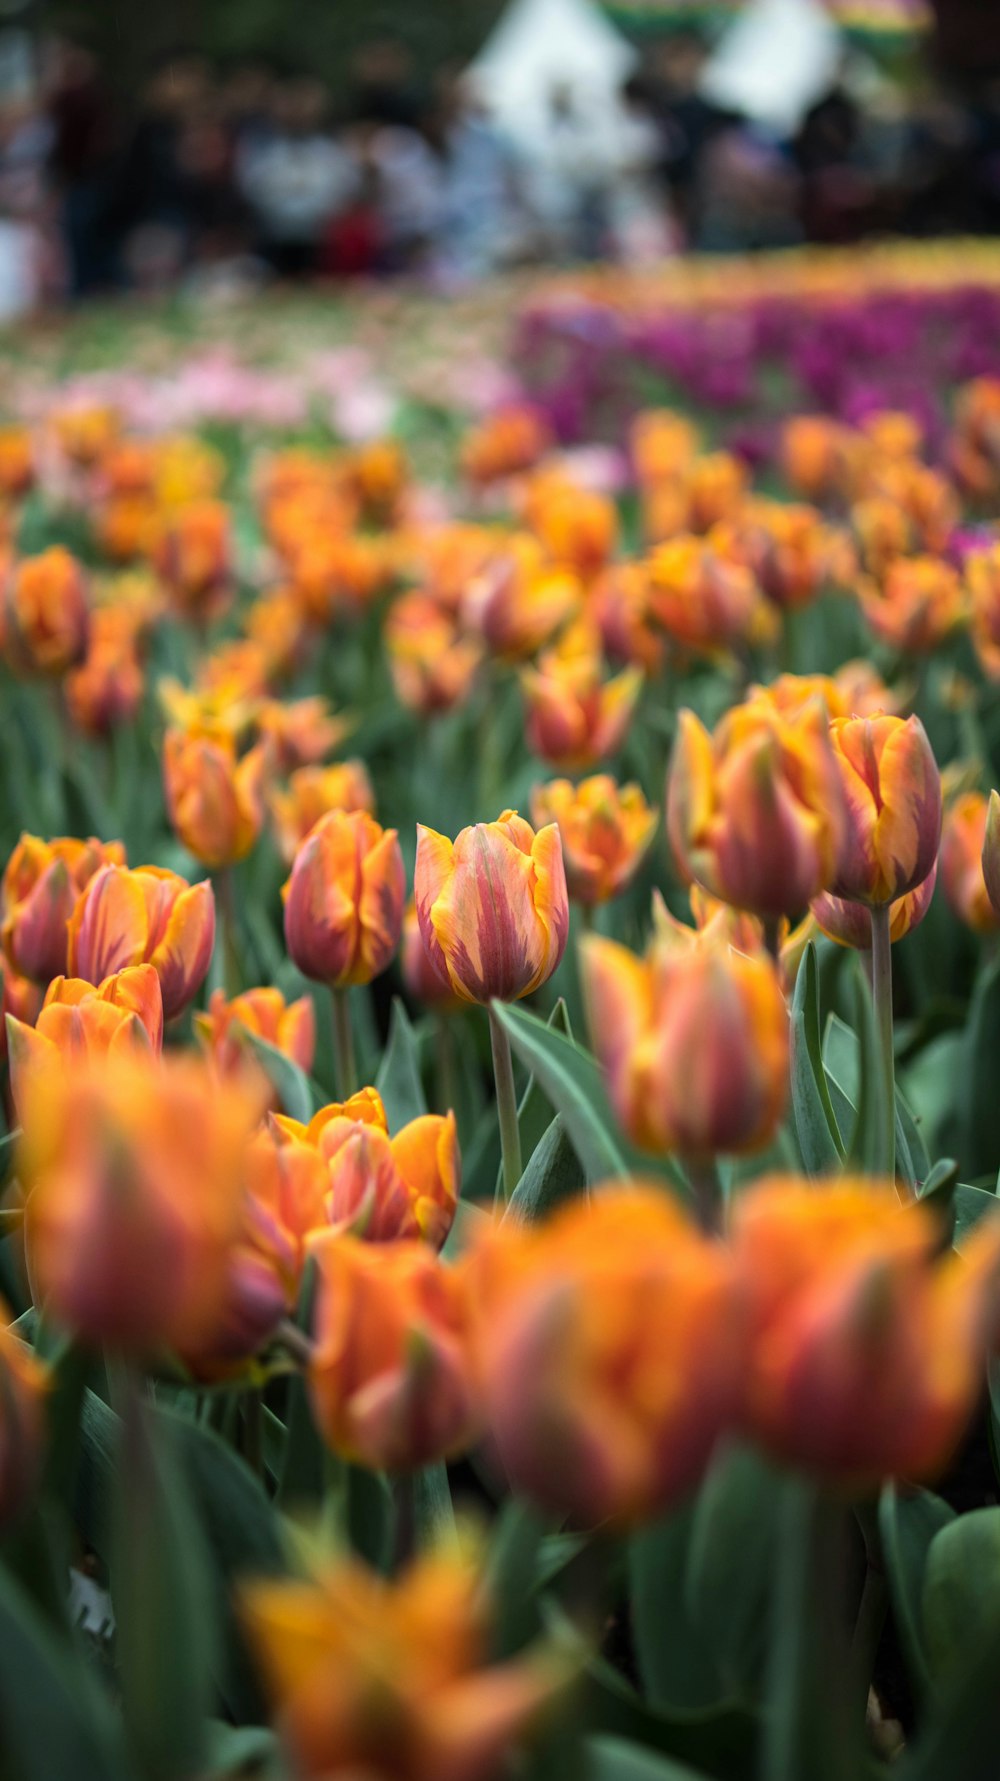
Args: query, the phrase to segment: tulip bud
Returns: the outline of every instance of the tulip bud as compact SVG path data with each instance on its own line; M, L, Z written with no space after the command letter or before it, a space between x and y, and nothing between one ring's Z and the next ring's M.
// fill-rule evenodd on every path
M305 766L292 773L286 789L272 788L269 803L278 848L285 863L291 866L301 845L320 819L333 810L363 810L374 816L375 806L374 792L364 763L358 759L323 767Z
M60 1056L66 1067L83 1060L115 1057L122 1051L136 1048L159 1055L162 1047L163 1016L160 986L154 967L142 963L108 978L97 988L83 980L61 976L52 981L34 1027L26 1025L12 1015L7 1015L7 1031L13 1100L19 1113L25 1096L26 1073L44 1067L58 1067Z
M211 885L207 880L191 887L182 876L150 865L132 870L111 864L98 871L77 900L69 923L68 972L96 985L128 966L151 963L159 979L165 1020L171 1020L194 998L209 968L215 941L215 903Z
M259 744L238 761L232 741L168 730L164 738L163 771L168 814L178 838L202 864L216 870L236 863L249 853L260 833L264 817L263 789L269 758L266 744Z
M574 574L548 564L537 541L525 534L515 532L487 562L466 589L460 613L464 624L482 639L492 653L505 660L524 660L545 645L566 622L580 613L583 592Z
M642 671L633 667L605 681L598 640L587 625L580 625L567 632L558 646L542 654L538 667L522 670L521 683L527 712L526 735L530 749L553 765L570 770L582 770L618 751L631 722L643 684Z
M965 620L966 612L965 596L957 572L951 564L937 556L899 557L889 564L881 581L865 580L860 584L859 597L865 618L876 636L897 648L916 653L930 653Z
M630 1523L655 1516L683 1497L702 1477L717 1442L739 1412L743 1386L744 1325L734 1271L724 1248L700 1237L663 1190L615 1184L595 1189L589 1202L576 1199L540 1226L494 1226L463 1262L475 1315L483 1400L493 1441L512 1486L575 1524Z
M0 1299L0 1525L5 1527L31 1499L39 1482L45 1441L44 1399L48 1381L47 1370L9 1324L9 1307Z
M286 944L293 961L305 976L338 988L369 982L388 967L398 947L405 897L405 874L396 830L384 830L365 810L332 810L316 824L300 847L283 893L285 900L284 925Z
M750 1317L748 1419L750 1430L784 1461L810 1469L832 1484L866 1493L888 1477L931 1478L946 1466L979 1399L987 1343L996 1336L1000 1295L1000 1235L993 1220L981 1225L960 1253L942 1252L939 1222L930 1207L918 1201L900 1205L890 1183L844 1179L825 1187L794 1178L770 1177L739 1197L733 1211L733 1247L747 1292Z
M270 987L248 989L228 1002L222 989L213 990L207 1013L195 1015L195 1029L219 1073L229 1077L247 1068L250 1062L244 1036L245 1031L258 1036L287 1056L306 1074L311 1071L315 1052L315 1015L311 997L305 996L288 1005L279 989Z
M639 869L649 847L658 820L636 784L619 788L610 776L602 775L585 780L576 786L562 778L534 788L532 795L532 818L537 828L554 821L560 832L569 898L590 907L616 896L627 887Z
M872 905L894 902L925 881L936 861L942 821L941 777L920 719L881 716L834 720L830 733L848 811L848 824L831 887L835 896Z
M105 863L124 864L124 850L120 842L104 844L93 838L85 842L64 836L49 842L23 833L6 865L0 890L0 938L8 963L17 974L44 985L67 967L67 927L78 895Z
M721 900L768 918L797 914L833 880L846 829L845 798L831 745L825 708L818 698L789 715L781 714L770 701L757 697L727 713L711 737L692 711L682 710L668 781L667 817L671 846L679 869Z
M87 587L81 564L62 546L54 546L34 557L25 559L7 575L3 592L3 616L0 622L7 657L14 671L59 676L81 659L86 652L89 622Z
M271 757L277 770L289 772L316 765L344 740L350 729L349 721L333 715L325 698L315 696L295 700L265 699L258 706L256 717L258 734L270 744ZM362 762L346 762L342 770L365 771Z
M750 567L715 548L713 542L682 534L657 547L648 558L649 611L670 637L686 648L710 653L750 642L760 634L768 612Z
M480 1415L470 1356L470 1307L463 1279L435 1258L422 1243L398 1242L378 1250L347 1236L329 1234L315 1240L311 1250L316 1263L315 1349L309 1368L310 1399L317 1426L325 1442L342 1457L369 1467L397 1470L419 1467L464 1451L478 1436Z
M531 994L556 970L565 948L569 923L568 897L558 828L553 823L535 833L527 822L508 809L496 822L469 826L454 841L418 824L414 890L422 938L433 965L462 1001L484 1004L495 998L510 1002Z
M32 1278L51 1315L88 1343L148 1352L159 1347L194 1351L217 1330L229 1289L230 1254L241 1233L245 1147L259 1103L238 1084L225 1084L190 1058L155 1059L132 1051L69 1070L57 1066L28 1073L17 1172L27 1192L26 1238Z
M824 893L810 904L812 914L823 933L838 944L861 951L870 950L872 946L872 926L870 908L865 904ZM890 907L890 943L895 944L920 925L929 910L937 879L937 864L936 860L928 876L914 889L892 903Z
M581 967L592 1045L607 1079L612 1106L626 1133L638 1147L656 1153L679 1152L694 1159L761 1149L772 1139L782 1118L788 1091L789 1020L776 968L765 953L743 954L717 942L710 927L700 935L680 929L675 940L659 933L643 960L612 941L591 934L581 942Z
M976 933L985 934L994 932L1000 924L1000 914L993 907L984 878L983 859L989 805L986 796L971 789L963 793L945 808L941 840L940 863L945 896L953 912Z
M166 520L156 551L156 566L179 611L204 618L217 606L230 576L230 512L223 502L203 499L184 506Z
M402 595L393 605L385 621L384 640L395 691L402 705L426 716L455 709L467 699L483 658L483 645L475 639L462 635L453 615L427 594L413 592Z
M988 897L996 914L1000 917L1000 795L995 790L990 793L981 860L983 877Z
M67 706L74 723L87 734L106 735L116 725L134 719L144 692L144 674L136 649L134 621L131 614L114 607L98 608L93 616L87 654L82 663L67 674L64 689Z

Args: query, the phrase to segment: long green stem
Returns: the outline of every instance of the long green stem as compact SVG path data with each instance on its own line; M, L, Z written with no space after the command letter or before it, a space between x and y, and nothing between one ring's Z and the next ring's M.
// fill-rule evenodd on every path
M223 959L223 978L226 995L231 998L239 994L243 986L242 969L238 939L238 923L234 881L232 867L224 867L215 874L215 885L219 910Z
M693 1190L696 1215L702 1230L710 1235L721 1231L724 1200L722 1185L717 1161L712 1157L684 1158L686 1171Z
M502 1155L504 1200L509 1201L521 1177L522 1170L520 1137L511 1052L507 1035L491 1007L489 1014L493 1064L496 1089Z
M334 987L331 991L333 1043L336 1089L341 1101L347 1101L358 1089L353 1037L347 990Z
M886 903L871 907L872 949L872 982L875 1018L880 1052L885 1135L884 1172L891 1179L895 1179L895 1084L894 1071L890 905Z

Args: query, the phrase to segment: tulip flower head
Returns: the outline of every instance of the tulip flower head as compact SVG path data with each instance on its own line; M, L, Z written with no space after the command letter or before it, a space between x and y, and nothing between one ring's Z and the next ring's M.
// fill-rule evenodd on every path
M36 557L26 558L7 572L3 583L0 628L5 654L15 672L53 676L60 676L84 658L89 632L88 588L80 563L62 546L53 546Z
M13 1098L19 1110L24 1096L24 1077L30 1071L74 1064L79 1060L114 1059L120 1052L136 1049L158 1055L162 1049L163 1011L159 980L152 965L142 964L123 969L96 987L84 980L62 976L51 981L34 1027L9 1014L6 1021Z
M872 948L872 925L870 907L865 903L837 897L825 891L810 904L811 913L821 932L838 944L861 952ZM891 944L896 944L919 926L928 913L937 881L937 860L928 875L914 890L891 902L890 908L889 935Z
M233 741L222 736L210 737L170 728L164 737L163 770L168 815L178 838L200 863L216 871L244 859L254 845L262 828L264 816L264 787L270 760L268 746L261 742L239 759Z
M492 1000L514 1001L532 993L551 976L563 956L569 928L568 896L558 827L551 823L536 833L526 821L508 809L496 822L473 825L461 831L454 842L418 823L414 892L422 938L433 966L462 1001L485 1004Z
M934 867L941 833L942 798L939 772L923 726L915 716L907 719L881 714L871 718L837 719L829 728L848 813L847 827L831 889L834 896L871 905L893 903L921 885Z
M942 881L947 901L957 917L976 933L985 934L995 932L1000 925L1000 913L993 906L984 877L983 856L986 839L989 802L986 796L974 789L959 794L945 809L941 839L940 860Z
M177 874L152 866L131 869L113 864L101 868L76 900L69 925L68 972L95 985L129 966L151 963L159 979L165 1020L173 1019L193 999L207 974L215 942L215 902L211 885L207 880L193 886Z
M322 817L309 833L297 853L283 894L285 898L284 927L289 954L306 977L339 988L369 982L389 966L399 943L405 899L405 874L396 830L384 830L366 810L335 810Z
M15 973L43 985L67 969L68 925L78 896L104 864L124 865L124 850L120 842L102 843L92 837L87 842L64 836L47 842L36 836L22 834L6 865L0 887L0 939L6 959ZM101 972L95 983L109 973Z
M258 1036L287 1056L306 1074L311 1071L315 1052L315 1015L311 998L306 995L290 1004L276 987L262 987L246 990L228 1002L222 989L213 990L207 1013L195 1015L195 1029L217 1069L225 1076L233 1075L248 1067L249 1060L244 1034L250 1033Z
M571 627L557 645L542 654L537 668L525 668L520 677L526 708L526 737L533 751L554 766L574 771L582 770L619 751L630 724L643 686L643 671L632 666L613 678L605 679L599 639L588 624Z
M284 861L290 868L301 845L322 817L334 810L375 812L375 796L364 762L356 759L324 766L302 766L292 773L286 787L272 786L269 795L269 806L277 844Z
M939 556L900 558L891 563L880 581L871 580L862 582L859 592L863 613L874 634L882 640L900 649L919 654L931 652L965 621L966 611L965 597L958 574L954 567Z
M652 841L658 819L636 784L620 788L609 775L597 775L575 785L562 778L535 787L532 796L532 820L538 828L555 821L559 830L570 899L591 907L611 899L625 889L637 873Z

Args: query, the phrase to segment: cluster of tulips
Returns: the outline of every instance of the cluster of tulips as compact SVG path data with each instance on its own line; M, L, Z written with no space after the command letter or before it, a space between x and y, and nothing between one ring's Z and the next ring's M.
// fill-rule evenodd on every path
M0 833L5 1197L0 1249L0 1770L44 1781L74 1765L94 1781L177 1781L241 1775L480 1781L505 1774L630 1781L854 1781L894 1762L905 1781L986 1781L993 1763L1000 1523L984 1431L1000 1346L1000 1224L991 1086L1000 1013L1000 734L990 693L1000 675L1000 383L981 376L951 393L948 431L932 441L910 413L792 414L768 482L678 411L640 413L618 476L601 453L562 454L536 406L508 404L455 441L455 487L429 488L395 439L346 447L313 437L264 453L243 440L133 433L112 407L51 404L44 420L0 428Z

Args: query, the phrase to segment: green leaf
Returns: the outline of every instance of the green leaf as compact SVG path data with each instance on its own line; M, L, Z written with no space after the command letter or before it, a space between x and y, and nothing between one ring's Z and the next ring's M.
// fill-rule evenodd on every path
M289 1774L277 1736L271 1729L261 1726L234 1727L222 1721L211 1721L208 1730L208 1752L205 1781L285 1781Z
M200 1768L205 1750L216 1632L209 1578L209 1560L202 1529L166 1431L134 1388L127 1387L115 1490L111 1555L111 1591L116 1623L116 1649L126 1732L139 1769L153 1781L185 1781Z
M415 1544L419 1552L455 1538L457 1527L446 1463L441 1461L419 1470L412 1479L412 1496Z
M396 1512L392 1490L384 1474L348 1463L343 1467L344 1523L351 1547L372 1569L386 1574L390 1566L395 1538Z
M963 1514L944 1525L932 1540L927 1555L922 1597L922 1616L928 1667L935 1684L940 1684L960 1673L970 1652L988 1643L1000 1630L1000 1507L988 1507Z
M696 1513L696 1503L683 1505L631 1537L628 1548L628 1570L637 1661L644 1690L652 1706L666 1712L695 1712L718 1706L730 1693L710 1638L691 1614L686 1593L687 1570Z
M0 1567L0 1773L14 1781L108 1781L131 1781L119 1728L80 1653L57 1639L21 1587Z
M486 1583L491 1605L491 1649L495 1661L511 1658L535 1637L539 1628L538 1608L534 1598L534 1584L537 1576L544 1524L536 1510L521 1498L509 1497L503 1505L494 1526L486 1570Z
M923 1489L904 1494L891 1482L884 1488L879 1501L879 1527L894 1618L911 1676L920 1692L925 1693L930 1683L923 1623L922 1599L928 1552L935 1537L954 1517L954 1511L942 1499Z
M860 1061L858 1038L835 1013L828 1018L824 1039L823 1053L828 1083L841 1134L853 1132L859 1096ZM930 1171L930 1160L919 1124L897 1083L896 1092L896 1150L897 1172L913 1190Z
M742 1707L727 1706L707 1711L691 1706L672 1712L659 1710L643 1701L619 1671L599 1657L587 1664L584 1683L576 1699L576 1714L583 1729L592 1735L619 1737L702 1770L716 1781L756 1781L761 1772L759 1765L759 1727L756 1718Z
M977 981L970 1005L963 1043L959 1056L957 1095L959 1126L958 1152L964 1176L970 1177L996 1172L1000 1151L994 1102L996 1060L1000 1052L1000 956L996 956Z
M686 1608L706 1640L729 1693L755 1695L766 1654L773 1580L781 1538L781 1478L751 1447L733 1446L718 1454L696 1501L686 1576Z
M398 997L393 999L388 1042L374 1083L384 1102L390 1134L394 1135L404 1126L428 1112L420 1071L418 1041L402 1000Z
M670 1757L660 1755L620 1738L598 1737L587 1740L585 1781L706 1781L701 1773Z
M288 1056L262 1037L241 1026L240 1035L266 1073L280 1100L282 1109L288 1116L307 1125L321 1103L304 1071Z
M888 1147L887 1109L882 1088L878 1037L871 993L859 966L855 976L855 1019L858 1042L858 1093L856 1105L856 1119L848 1151L848 1164L864 1173L877 1174L884 1171Z
M820 1030L819 981L815 944L809 942L797 975L791 1013L791 1089L793 1122L803 1164L807 1173L816 1177L838 1172L843 1163L844 1149L834 1112L824 1066Z
M1000 1205L995 1192L960 1182L954 1190L955 1223L954 1232L954 1243L957 1248L981 1220L995 1215Z
M545 1216L565 1200L578 1196L585 1188L583 1169L575 1150L568 1139L562 1117L558 1115L551 1122L533 1153L503 1216L515 1223L533 1222Z

